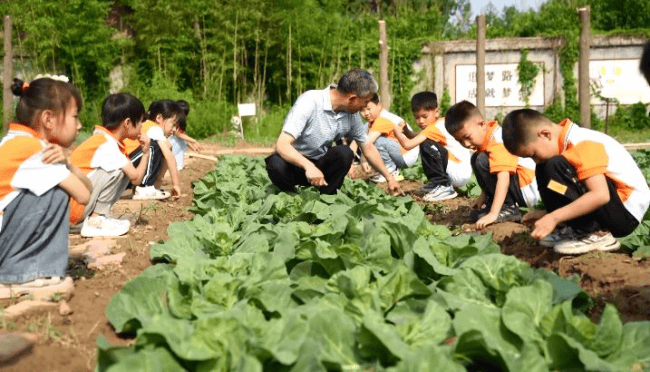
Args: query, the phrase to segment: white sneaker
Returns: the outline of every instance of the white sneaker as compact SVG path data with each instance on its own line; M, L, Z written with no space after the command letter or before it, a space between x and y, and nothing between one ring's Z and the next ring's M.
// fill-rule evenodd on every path
M423 198L424 201L433 202L451 199L456 197L458 194L451 185L445 186L439 185L427 193Z
M135 186L135 193L132 200L160 200L169 198L171 194L169 192L157 189L153 186L143 186L145 187Z
M369 180L374 183L383 183L387 182L386 178L381 174L379 173L375 173L369 177Z
M379 173L373 174L375 175L370 176L370 181L374 182L375 183L383 183L387 182L386 178L382 175ZM389 171L391 175L396 181L400 181L404 180L404 176L400 173L398 169L390 171Z
M595 250L606 251L617 250L620 246L620 242L614 238L610 232L598 231L597 232L589 233L577 236L576 239L566 240L555 245L554 248L555 252L563 254L581 254Z
M103 216L97 216L93 217L89 217L84 220L81 231L81 237L113 237L123 235L129 232L130 224L127 220L128 225L125 224L123 220L118 220L107 218Z

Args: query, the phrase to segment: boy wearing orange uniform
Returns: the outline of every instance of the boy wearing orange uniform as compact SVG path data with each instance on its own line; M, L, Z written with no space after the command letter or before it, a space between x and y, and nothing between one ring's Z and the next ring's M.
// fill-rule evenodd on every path
M537 164L536 173L541 197L548 212L536 221L531 237L539 240L542 245L553 246L556 252L566 254L577 254L595 250L616 250L621 244L614 238L628 235L638 226L650 204L650 190L641 171L632 157L624 147L614 139L600 132L580 127L567 119L556 124L535 110L524 109L510 112L504 120L503 133L504 144L509 151L520 156L532 158ZM567 224L566 228L556 228L561 224Z
M129 221L109 218L111 208L119 198L130 182L139 183L143 178L147 161L145 161L136 168L129 159L125 148L124 141L129 138L139 141L141 148L147 148L150 140L140 132L144 116L144 107L138 99L126 93L112 94L104 100L102 108L102 126L96 126L93 135L76 148L70 156L70 161L82 170L92 182L94 188L89 201L85 206L72 201L70 218L72 223L84 221L81 227L81 235L86 237L118 236L127 233L130 227ZM150 153L146 152L145 156L148 161Z
M403 125L398 126L394 132L401 145L407 150L419 148L423 168L428 179L429 183L422 188L425 193L423 200L432 202L450 199L457 196L455 189L464 186L471 177L472 171L470 163L470 152L461 146L445 129L444 119L439 120L439 110L436 93L430 92L421 92L414 95L411 100L412 110L418 125L422 130L419 134L409 138L403 130Z
M409 167L417 161L418 155L418 148L407 150L401 147L394 134L393 131L398 125L405 124L404 120L400 117L387 111L379 101L379 96L375 93L372 97L365 109L360 112L363 117L369 122L368 137L370 142L374 143L381 156L382 160L395 179L399 181L403 179L399 174L399 169L405 167ZM386 179L380 174L376 174L370 177L371 181L378 183L386 182ZM411 137L415 135L408 127L406 130Z
M495 222L513 221L517 222L521 221L520 207L531 207L537 204L539 197L535 175L535 164L531 159L521 158L510 154L504 146L502 139L502 130L496 121L485 121L476 106L467 101L463 101L449 108L446 115L446 128L461 145L474 151L471 160L472 167L478 183L482 190L481 195L473 202L470 214L471 220L476 220L477 228L481 229Z
M161 100L151 104L146 116L147 120L142 126L142 132L151 140L148 152L142 150L137 141L126 139L125 143L126 151L134 165L138 166L142 160L144 153L150 152L145 174L141 183L135 184L135 193L133 197L135 200L156 199L164 199L169 197L169 193L159 189L164 175L169 169L172 183L172 197L179 198L181 191L179 174L175 157L172 151L171 144L168 139L177 130L179 122L184 116L180 106L175 101L167 100Z

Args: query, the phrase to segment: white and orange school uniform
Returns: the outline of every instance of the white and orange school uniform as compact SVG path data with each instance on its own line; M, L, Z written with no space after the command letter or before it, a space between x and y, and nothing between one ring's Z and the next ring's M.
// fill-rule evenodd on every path
M22 283L41 277L65 275L68 258L68 215L69 195L57 185L69 177L70 172L64 164L47 164L42 161L47 142L36 131L24 125L12 123L7 133L0 143L0 212L0 283Z
M110 208L117 200L128 185L129 181L123 172L124 167L130 164L124 143L118 141L109 130L101 126L96 126L93 135L76 148L70 156L69 160L89 177L93 185L93 189L89 202L86 206L79 204L73 200L71 204L70 221L75 223L84 218L89 214L94 211L102 215L108 215Z
M600 132L580 127L566 118L560 124L563 128L559 137L559 146L560 154L575 168L578 180L582 181L593 176L602 174L615 185L616 191L625 208L640 222L648 208L650 204L650 190L642 173L635 161L626 149L612 137Z
M440 118L434 125L429 125L419 133L435 142L439 143L447 149L448 153L448 163L446 171L451 181L452 186L458 188L462 187L468 182L472 175L471 160L471 154L469 150L464 147L446 130L444 118Z
M393 129L402 122L405 122L402 118L395 114L391 113L385 109L382 109L379 116L375 120L369 127L369 131L375 131L381 133L381 136L385 137L395 142L399 147L400 153L402 154L403 160L408 168L416 162L419 154L419 145L410 150L405 150L397 140L394 134ZM407 125L410 130L411 127Z
M143 125L141 131L149 137L150 141L149 151L150 155L149 159L141 185L144 186L153 186L161 168L162 162L164 158L160 148L159 141L167 141L167 139L162 128L153 121L147 120ZM125 149L132 163L136 166L138 166L143 154L143 153L139 147L139 142L135 140L125 139Z
M495 120L487 123L488 129L485 139L476 153L486 152L488 156L490 169L490 173L496 173L506 171L512 174L517 174L520 189L527 207L531 207L536 205L540 199L539 193L535 176L535 163L532 159L518 157L509 153L504 146L502 138L502 129Z
M162 128L157 124L150 120L146 120L142 127L141 132L147 135L151 141L155 141L166 140L166 137ZM139 143L137 140L125 139L124 141L126 154L132 154L139 147Z
M27 190L39 196L55 187L70 175L68 168L62 164L47 164L42 162L43 156L43 151L47 145L46 141L33 129L17 123L11 123L7 134L0 142L0 189L0 214L6 206L14 200L21 191ZM0 215L0 232L2 227L2 215Z

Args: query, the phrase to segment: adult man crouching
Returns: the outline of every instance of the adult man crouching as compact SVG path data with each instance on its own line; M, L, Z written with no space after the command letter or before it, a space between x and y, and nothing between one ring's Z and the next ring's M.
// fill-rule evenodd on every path
M267 170L272 183L284 191L295 191L295 185L318 186L322 194L335 194L342 184L352 164L354 154L348 146L332 146L334 142L344 137L357 141L367 161L387 179L389 191L393 194L401 194L402 190L396 180L390 175L373 143L368 140L365 127L358 112L365 107L378 88L376 80L369 72L361 69L353 69L342 76L337 85L332 85L322 90L310 90L299 96L286 118L281 132L276 143L276 152L266 159Z

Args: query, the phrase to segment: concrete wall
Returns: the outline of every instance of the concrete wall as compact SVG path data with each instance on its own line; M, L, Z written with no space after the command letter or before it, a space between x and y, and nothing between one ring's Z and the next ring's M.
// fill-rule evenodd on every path
M530 98L530 107L541 111L551 103L554 97L563 95L563 79L559 69L559 51L565 42L560 38L549 39L539 37L527 38L489 39L486 44L486 102L487 117L490 117L526 106L524 100L511 94L519 92L520 86L517 82L516 67L519 63L522 49L529 49L528 59L542 67ZM459 40L431 43L423 47L421 59L414 64L419 81L416 90L432 90L442 97L445 86L449 90L452 104L467 99L474 102L475 82L472 75L476 61L476 40ZM605 113L605 101L598 98L598 94L603 92L602 82L612 80L599 75L599 71L623 71L630 80L632 72L638 74L638 62L645 39L637 37L616 37L593 36L590 54L590 76L594 90L592 101L595 112L604 117ZM645 102L650 102L650 89L642 79L638 84L638 92L618 100L622 103L634 103L640 99ZM610 103L610 112L615 109L615 105ZM577 62L574 73L577 81ZM611 90L604 89L608 95ZM636 69L630 68L636 64Z

